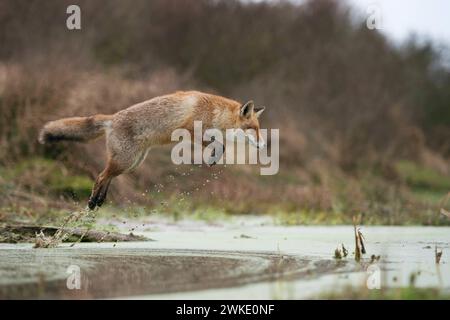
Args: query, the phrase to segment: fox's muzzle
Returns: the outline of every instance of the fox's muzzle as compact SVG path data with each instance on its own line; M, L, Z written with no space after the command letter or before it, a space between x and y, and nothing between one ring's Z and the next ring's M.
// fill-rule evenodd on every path
M265 146L266 145L264 140L259 131L257 132L254 130L250 129L245 131L245 134L249 141L251 145L252 145L259 149L263 149Z

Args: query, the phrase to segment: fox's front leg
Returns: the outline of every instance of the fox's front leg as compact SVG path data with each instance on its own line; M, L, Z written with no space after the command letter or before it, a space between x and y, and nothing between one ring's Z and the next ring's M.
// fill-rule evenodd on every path
M221 158L223 155L225 151L225 147L224 144L221 143L217 141L216 142L214 137L211 138L211 139L213 147L211 154L207 162L207 165L210 167L218 163L218 162Z

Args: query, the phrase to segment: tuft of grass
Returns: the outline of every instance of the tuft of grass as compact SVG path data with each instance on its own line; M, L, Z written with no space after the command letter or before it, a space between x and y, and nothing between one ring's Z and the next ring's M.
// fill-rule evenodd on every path
M436 288L419 288L410 286L412 287L398 288L391 288L376 290L371 290L362 287L360 288L349 287L338 291L325 293L318 298L323 299L348 300L423 300L450 300L450 295Z

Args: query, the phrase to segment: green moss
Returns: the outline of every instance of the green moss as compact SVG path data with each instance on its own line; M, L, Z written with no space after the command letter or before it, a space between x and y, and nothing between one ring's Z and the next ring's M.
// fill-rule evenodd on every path
M272 213L276 224L285 225L289 226L292 225L334 225L351 224L351 217L337 212L333 212L310 210L300 210L295 212L276 211Z
M412 190L412 193L415 198L420 201L424 203L432 205L436 205L440 203L447 193L448 192L430 190L416 189L417 190Z
M369 290L366 288L355 288L351 287L344 290L338 290L340 291L326 293L320 296L321 299L338 299L353 300L357 299L372 300L450 300L450 295L436 288L418 288L411 286L410 287L398 288L390 288L378 290Z
M199 220L210 222L215 221L223 221L229 219L230 215L227 214L227 212L220 208L216 207L205 206L205 207L196 208L192 213L188 215L189 218Z
M450 191L450 177L441 174L433 169L424 167L410 161L400 161L395 164L395 169L400 178L405 182L412 188L416 190L431 190L437 192L446 192Z
M6 168L2 168L0 172L6 180L16 181L23 185L33 189L39 189L37 181L42 184L44 184L46 189L55 195L66 194L80 198L87 198L90 194L93 182L89 177L82 175L75 175L68 171L64 165L56 161L41 158L25 159L14 166Z
M64 193L73 194L80 198L85 198L90 195L93 181L87 177L83 176L72 176L64 177L57 175L53 175L49 181L50 186L50 190L56 193Z

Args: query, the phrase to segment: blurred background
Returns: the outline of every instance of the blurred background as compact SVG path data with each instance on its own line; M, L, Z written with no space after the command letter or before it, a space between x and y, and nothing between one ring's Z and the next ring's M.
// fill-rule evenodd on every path
M228 1L184 0L120 1L2 0L0 8L0 220L26 220L41 221L85 205L95 177L104 166L104 140L89 144L62 143L50 146L38 145L37 132L45 122L63 117L113 113L135 103L178 90L202 90L243 101L251 99L267 108L261 120L263 128L280 128L280 170L276 176L260 176L258 166L217 166L213 168L172 165L170 158L171 147L154 148L143 165L136 172L116 178L109 190L109 211L146 215L158 212L176 218L188 214L205 218L231 214L271 214L288 224L328 224L349 223L355 214L360 214L366 224L449 224L449 219L439 213L439 208L447 206L445 197L450 190L450 84L448 39L445 31L427 36L410 34L401 26L412 16L421 24L419 7L406 4L396 14L386 0L381 2L384 30L371 30L366 27L368 1ZM66 8L73 3L81 7L81 30L68 30ZM431 5L437 32L444 9L435 0Z

